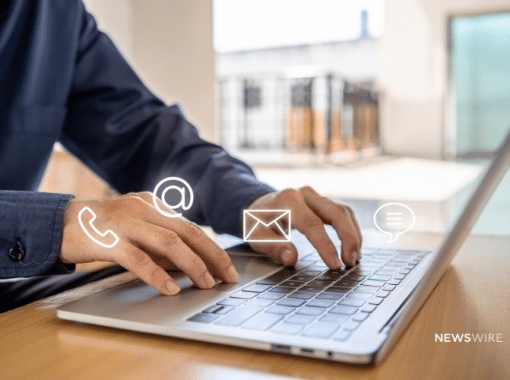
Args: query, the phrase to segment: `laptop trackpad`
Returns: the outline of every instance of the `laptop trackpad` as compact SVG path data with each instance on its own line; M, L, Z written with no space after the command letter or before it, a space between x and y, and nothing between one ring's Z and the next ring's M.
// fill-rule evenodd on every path
M92 295L65 305L59 308L63 311L116 319L121 319L136 322L162 324L173 323L180 321L202 310L211 304L220 301L238 288L258 279L263 278L282 268L267 258L256 255L243 255L237 256L235 254L230 257L239 274L239 281L234 284L219 283L210 290L202 290L196 287L187 276L180 272L170 272L181 288L181 292L175 296L166 296L137 279Z

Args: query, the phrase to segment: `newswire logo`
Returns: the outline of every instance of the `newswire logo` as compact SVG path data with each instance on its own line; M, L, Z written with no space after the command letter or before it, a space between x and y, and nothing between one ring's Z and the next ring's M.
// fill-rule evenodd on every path
M440 334L435 334L435 342L444 342L448 343L463 342L470 342L474 343L479 342L490 342L499 343L503 342L503 333L486 333L480 334L476 333L464 333L460 334L446 333Z

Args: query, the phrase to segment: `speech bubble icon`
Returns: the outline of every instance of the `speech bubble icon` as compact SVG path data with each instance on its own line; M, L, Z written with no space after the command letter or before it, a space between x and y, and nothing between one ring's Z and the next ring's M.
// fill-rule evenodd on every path
M412 209L404 204L391 202L393 203L386 203L377 209L374 215L374 223L378 230L382 232L390 235L388 243L394 242L398 237L398 236L407 232L412 228L415 222L415 215Z

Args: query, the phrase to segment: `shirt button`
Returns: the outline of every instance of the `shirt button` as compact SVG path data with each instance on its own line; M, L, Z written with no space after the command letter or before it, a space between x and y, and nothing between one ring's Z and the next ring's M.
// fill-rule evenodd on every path
M13 261L16 262L20 262L24 259L25 255L26 254L20 241L17 241L16 246L11 249L10 250L8 254L9 258Z

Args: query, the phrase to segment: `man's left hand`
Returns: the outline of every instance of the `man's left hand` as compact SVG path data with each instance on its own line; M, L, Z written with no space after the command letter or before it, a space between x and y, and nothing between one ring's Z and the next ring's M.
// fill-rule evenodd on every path
M249 206L248 210L279 209L286 209L291 210L292 220L292 227L303 233L316 249L326 264L332 269L337 269L342 266L337 250L325 231L324 224L332 225L342 242L342 249L341 256L344 263L350 266L354 266L361 256L360 252L362 241L361 231L354 213L350 207L336 203L329 199L321 196L311 187L306 186L298 190L292 189L287 189L277 192L267 194L258 198ZM289 242L266 243L252 242L251 247L256 251L266 254L274 260L288 266L294 265L298 257L297 251L294 245Z

